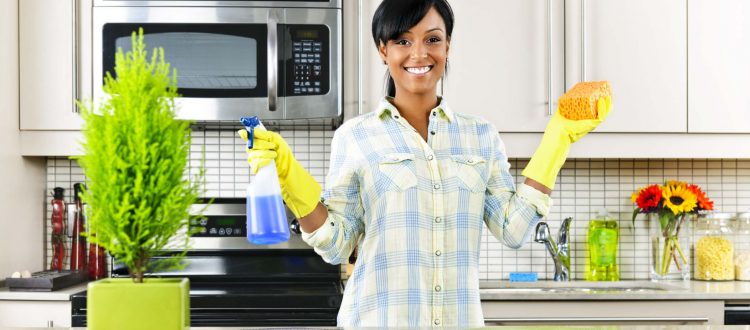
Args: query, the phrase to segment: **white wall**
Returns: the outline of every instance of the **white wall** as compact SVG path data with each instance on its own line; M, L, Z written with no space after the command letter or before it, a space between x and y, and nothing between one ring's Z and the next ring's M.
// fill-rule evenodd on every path
M0 280L11 275L12 271L21 270L37 271L43 268L43 259L44 237L43 231L44 217L45 158L25 158L20 156L19 116L18 41L18 0L1 0L0 5L0 67L0 247ZM40 98L45 93L40 90ZM55 56L51 50L50 56Z

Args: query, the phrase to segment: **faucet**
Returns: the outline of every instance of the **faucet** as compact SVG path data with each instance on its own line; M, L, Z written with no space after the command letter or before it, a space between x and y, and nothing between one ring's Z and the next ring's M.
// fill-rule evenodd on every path
M546 222L541 222L536 225L535 242L545 244L546 247L554 261L555 267L554 281L569 281L570 261L568 245L569 235L569 227L573 217L569 217L564 219L559 230L558 235L557 243L551 238L549 227Z

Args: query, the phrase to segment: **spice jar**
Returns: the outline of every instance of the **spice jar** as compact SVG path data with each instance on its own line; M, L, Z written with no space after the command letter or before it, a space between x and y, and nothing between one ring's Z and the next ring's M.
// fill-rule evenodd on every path
M699 280L733 280L735 271L734 266L734 258L733 231L730 225L730 221L734 215L730 213L710 213L698 219L696 224L694 252L695 260L694 275L694 279Z
M735 222L735 256L734 260L735 266L735 279L746 281L750 280L750 241L747 240L750 238L750 212L738 213Z

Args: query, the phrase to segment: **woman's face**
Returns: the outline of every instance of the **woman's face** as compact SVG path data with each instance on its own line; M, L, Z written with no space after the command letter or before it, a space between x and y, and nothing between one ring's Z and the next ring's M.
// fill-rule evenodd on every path
M449 47L449 42L444 21L433 6L419 23L398 37L394 40L389 40L387 44L380 44L379 51L381 57L386 63L396 86L396 95L402 94L416 94L435 93L437 83L441 78L445 70Z

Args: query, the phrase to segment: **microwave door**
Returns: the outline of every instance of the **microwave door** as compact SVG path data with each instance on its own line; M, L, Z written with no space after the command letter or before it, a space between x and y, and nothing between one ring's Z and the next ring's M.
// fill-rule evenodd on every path
M165 59L176 71L179 97L176 101L179 118L202 121L235 121L243 116L256 115L263 119L283 119L284 101L270 95L270 69L276 61L269 61L269 17L283 17L283 9L257 8L213 8L209 10L198 7L95 7L94 30L94 75L94 97L99 100L104 96L102 90L103 78L106 72L114 72L114 57L119 47L126 51L130 48L131 33L143 27L145 41L149 49L163 47ZM274 99L276 111L269 111L269 103ZM276 72L274 85L278 85L279 76Z

